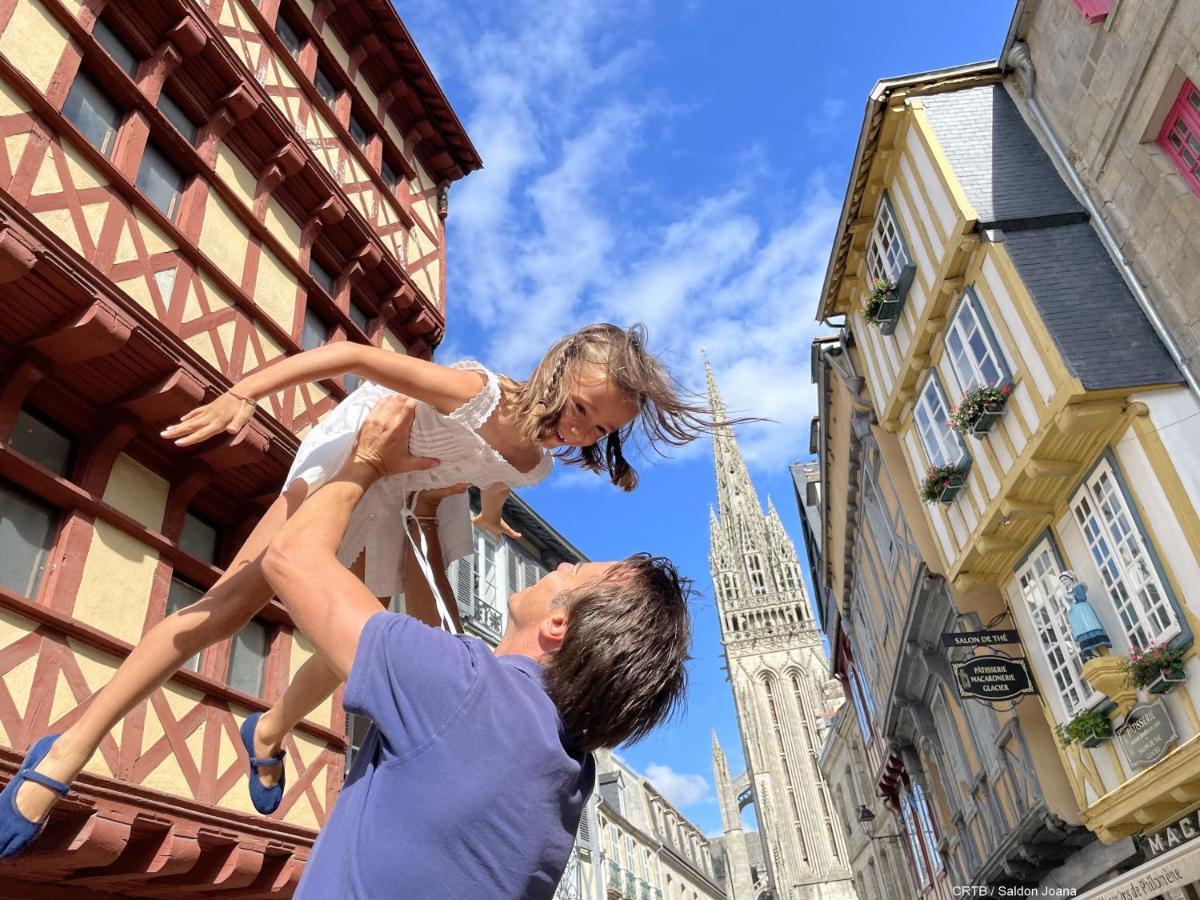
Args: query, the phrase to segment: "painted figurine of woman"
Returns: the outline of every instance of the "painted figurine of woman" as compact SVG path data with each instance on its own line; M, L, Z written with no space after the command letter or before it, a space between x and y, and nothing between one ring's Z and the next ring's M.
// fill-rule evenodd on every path
M1072 636L1079 648L1082 659L1086 660L1097 655L1100 648L1111 648L1112 644L1099 619L1087 599L1087 587L1079 582L1072 571L1066 569L1058 576L1069 604L1067 614Z

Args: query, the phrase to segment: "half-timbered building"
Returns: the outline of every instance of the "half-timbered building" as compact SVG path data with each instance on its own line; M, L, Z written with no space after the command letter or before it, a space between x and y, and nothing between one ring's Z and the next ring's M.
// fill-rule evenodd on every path
M382 0L343 4L320 0L215 0L200 4L161 0L4 0L0 5L0 565L0 766L10 774L34 739L65 727L150 626L203 594L280 487L301 435L353 387L353 379L331 379L269 397L243 432L181 452L157 436L163 426L263 365L328 341L351 340L427 357L443 336L445 317L444 221L447 185L481 165L473 147L392 6ZM227 896L285 895L298 880L313 838L335 800L344 772L345 718L339 703L327 702L287 740L289 780L281 808L269 819L254 814L245 791L246 759L236 732L241 718L270 704L313 651L274 602L233 639L202 652L107 737L34 849L0 872L0 892L9 897L191 894L219 889Z
M877 789L897 802L923 892L945 895L938 882L1086 887L1141 859L1129 836L1162 826L1200 800L1195 780L1200 724L1188 679L1200 669L1191 645L1196 614L1186 591L1200 573L1200 494L1191 475L1199 407L1147 313L1106 246L1088 208L1062 177L1022 107L1021 84L993 63L880 81L870 97L816 317L840 332L813 345L820 414L812 448L822 468L819 578L838 670L858 714ZM994 649L946 648L941 635L997 628L1017 630L1021 642L1003 655L1024 657L1038 693L993 704L969 697L962 662ZM1171 661L1154 678L1139 676L1135 656L1149 652ZM1163 734L1154 754L1134 737L1150 725ZM1080 825L1100 838L1089 846Z

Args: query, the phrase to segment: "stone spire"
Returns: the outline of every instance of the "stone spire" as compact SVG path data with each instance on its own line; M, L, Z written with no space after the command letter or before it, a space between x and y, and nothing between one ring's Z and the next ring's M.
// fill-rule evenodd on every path
M726 661L748 770L733 777L714 735L713 765L730 859L727 894L738 899L759 897L770 881L775 898L794 900L852 900L854 894L841 830L822 775L811 760L823 734L828 663L812 616L795 549L772 502L761 505L730 426L722 426L712 435L717 493L716 510L710 509L710 563ZM711 367L705 359L709 403L717 420L727 418ZM752 801L759 824L759 832L746 832L741 826L741 806ZM761 843L763 865L751 864L750 842Z
M759 512L760 508L745 463L735 439L731 425L721 425L713 435L714 462L718 491L718 506L722 521L736 514L752 503L755 512ZM715 420L724 422L729 419L716 384L714 374L706 357L704 361L709 402Z

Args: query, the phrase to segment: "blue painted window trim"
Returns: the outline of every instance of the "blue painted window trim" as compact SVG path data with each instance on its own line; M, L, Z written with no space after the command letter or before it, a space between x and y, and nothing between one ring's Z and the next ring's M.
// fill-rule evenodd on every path
M997 364L1001 371L1001 380L995 387L1012 386L1014 382L1013 368L1008 358L1007 349L999 339L992 324L988 310L973 284L966 287L953 307L947 320L948 324L943 335L943 344L944 352L948 352L946 340L964 305L969 304L996 358Z
M1164 568L1161 559L1130 490L1126 477L1112 448L1108 446L1067 494L1069 511L1073 499L1099 467L1107 460L1133 521L1141 536L1167 598L1175 614L1181 632L1168 642L1169 647L1186 651L1194 642L1194 634L1188 622L1186 613L1181 605ZM1071 521L1078 528L1071 509Z

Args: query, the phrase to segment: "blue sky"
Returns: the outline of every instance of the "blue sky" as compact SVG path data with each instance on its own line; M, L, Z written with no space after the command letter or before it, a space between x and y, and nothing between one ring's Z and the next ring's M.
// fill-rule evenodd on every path
M738 434L760 496L771 495L798 546L799 524L786 464L807 455L807 426L816 406L808 370L808 344L821 331L812 316L868 92L878 78L996 57L1012 11L1011 2L800 2L741 4L704 0L665 3L570 0L514 0L447 4L438 0L412 0L397 7L482 155L485 166L450 192L447 247L448 335L439 360L473 357L522 378L553 339L591 321L645 322L652 346L686 384L703 389L702 347L706 347L730 411L775 420L741 429ZM721 828L712 785L710 732L715 728L736 772L743 764L732 701L721 667L721 647L708 574L708 507L715 499L710 444L701 440L669 460L644 460L641 487L627 496L590 474L558 467L548 481L523 496L592 559L613 559L642 549L669 556L697 583L691 687L687 715L620 755L657 784L708 834Z

